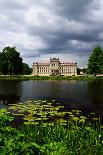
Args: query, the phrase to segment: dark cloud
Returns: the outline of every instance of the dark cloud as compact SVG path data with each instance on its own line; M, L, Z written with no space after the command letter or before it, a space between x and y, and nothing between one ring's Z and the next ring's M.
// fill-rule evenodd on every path
M86 11L88 11L90 4L94 1L92 0L85 0L87 1L79 0L71 0L73 1L69 0L65 0L63 1L61 0L57 0L56 3L57 7L57 11L56 11L57 13L65 18L73 20L77 20L82 18L86 13Z
M15 0L7 1L7 0L0 1L0 49L7 45L12 45L16 46L19 51L21 51L21 55L25 58L33 58L39 57L43 55L55 55L59 56L63 54L66 60L68 54L74 56L72 57L77 57L77 61L83 60L80 65L81 66L86 65L88 55L89 55L92 48L98 45L102 46L103 40L103 16L102 18L103 10L103 4L102 0L85 0L87 1L79 0L51 0L53 1L45 0L40 0L36 1L32 0Z

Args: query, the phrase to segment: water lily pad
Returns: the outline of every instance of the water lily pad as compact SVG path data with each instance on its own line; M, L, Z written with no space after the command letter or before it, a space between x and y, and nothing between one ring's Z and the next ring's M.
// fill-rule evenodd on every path
M93 118L91 119L97 121L99 118Z

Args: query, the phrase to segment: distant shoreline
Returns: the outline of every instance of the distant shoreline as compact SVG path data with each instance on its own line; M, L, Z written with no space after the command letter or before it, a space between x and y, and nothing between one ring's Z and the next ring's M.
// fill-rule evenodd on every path
M79 76L80 75L76 76L39 76L25 75L0 75L0 80L13 80L22 81L26 80L24 81L31 80L103 80L103 76L91 76L93 75Z

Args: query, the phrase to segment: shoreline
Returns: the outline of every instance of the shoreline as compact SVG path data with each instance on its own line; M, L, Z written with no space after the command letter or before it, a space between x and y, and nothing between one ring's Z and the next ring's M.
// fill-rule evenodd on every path
M103 76L95 76L91 75L81 76L77 75L79 76L39 76L25 75L0 75L0 80L18 80L22 81L27 80L25 81L32 80L85 80L83 81L92 80L103 80Z

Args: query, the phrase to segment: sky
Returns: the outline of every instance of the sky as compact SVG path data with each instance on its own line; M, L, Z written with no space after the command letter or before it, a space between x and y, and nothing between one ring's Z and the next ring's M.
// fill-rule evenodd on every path
M79 68L87 67L88 59L94 47L99 46L103 47L103 0L0 0L0 51L7 46L15 46L17 50L20 54L24 62L29 64L31 67L33 62L49 61L50 57L54 57L58 58L59 56L61 62L77 62Z

